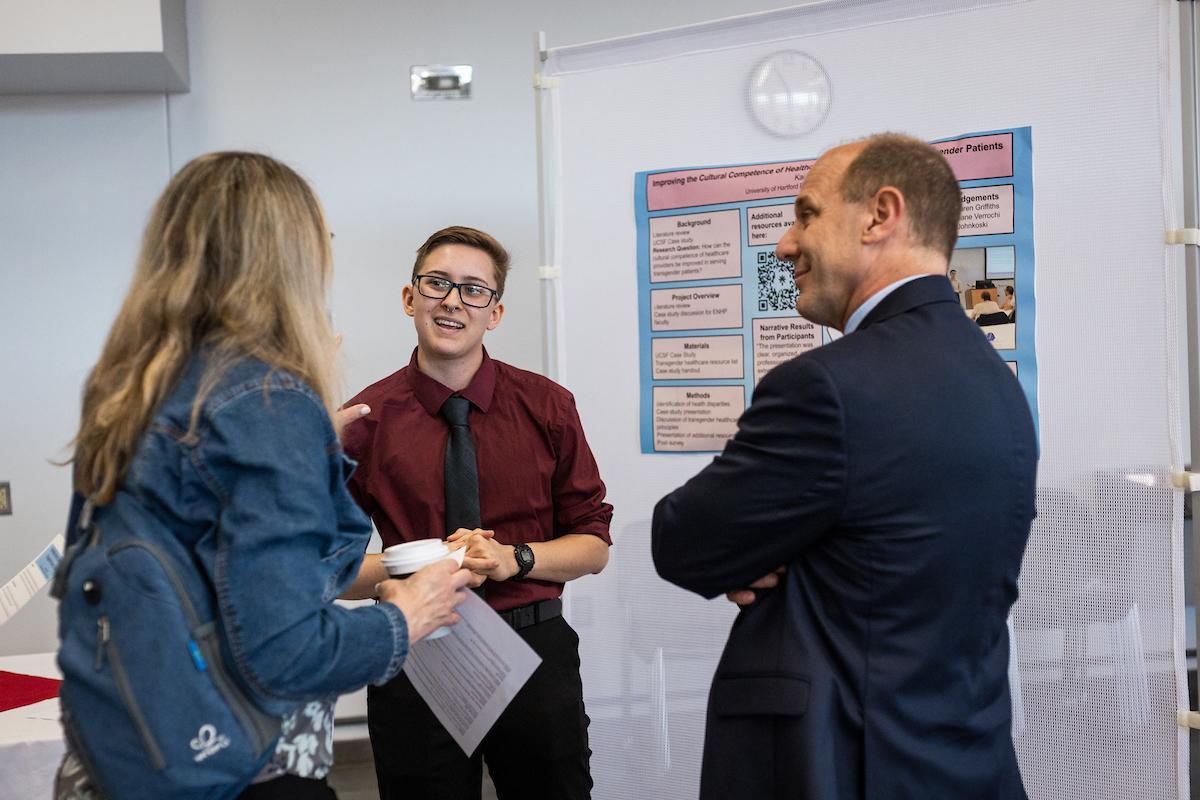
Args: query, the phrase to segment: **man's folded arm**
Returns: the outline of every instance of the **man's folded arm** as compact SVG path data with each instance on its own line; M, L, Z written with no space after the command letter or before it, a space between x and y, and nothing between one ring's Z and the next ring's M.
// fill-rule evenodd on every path
M838 522L846 485L845 426L840 399L828 372L814 359L798 359L771 371L758 386L752 404L739 421L737 434L707 468L659 502L653 515L652 552L657 571L664 579L709 598L746 586L791 561Z

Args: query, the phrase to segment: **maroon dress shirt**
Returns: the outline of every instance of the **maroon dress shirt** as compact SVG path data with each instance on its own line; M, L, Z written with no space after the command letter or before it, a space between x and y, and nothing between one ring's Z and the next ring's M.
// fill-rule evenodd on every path
M485 350L482 364L470 385L459 393L470 401L469 424L474 439L478 468L482 528L494 530L496 541L506 544L541 542L569 533L591 533L611 545L609 529L613 506L604 502L605 488L584 435L571 393L546 378L490 359ZM445 538L443 463L449 428L439 410L446 399L456 393L418 370L415 350L409 365L358 394L347 405L367 403L372 413L348 424L342 433L345 454L360 462L347 487L378 528L385 546L425 538ZM562 583L512 579L487 583L487 601L497 612L561 595Z

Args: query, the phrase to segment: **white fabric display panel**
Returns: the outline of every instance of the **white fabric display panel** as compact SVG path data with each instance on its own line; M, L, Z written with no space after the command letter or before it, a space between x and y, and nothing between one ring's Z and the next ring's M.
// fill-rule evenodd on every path
M712 455L642 454L639 445L639 332L633 175L640 171L811 158L838 143L888 129L930 140L1020 126L1032 127L1040 433L1039 507L1021 575L1022 596L1012 615L1014 739L1031 798L1186 798L1187 736L1175 724L1175 710L1187 706L1183 653L1180 497L1170 490L1170 472L1181 468L1175 299L1176 251L1163 244L1163 230L1175 226L1171 178L1168 18L1171 0L834 0L704 25L550 51L544 72L560 82L542 95L554 150L554 266L561 267L560 379L573 393L615 509L610 566L600 575L572 585L568 613L579 634L597 798L695 798L709 683L736 609L723 599L707 602L658 579L650 559L649 528L654 503L704 466ZM822 63L832 85L832 110L815 132L795 139L775 138L758 127L747 110L749 73L768 53L798 50ZM989 497L963 497L987 515Z

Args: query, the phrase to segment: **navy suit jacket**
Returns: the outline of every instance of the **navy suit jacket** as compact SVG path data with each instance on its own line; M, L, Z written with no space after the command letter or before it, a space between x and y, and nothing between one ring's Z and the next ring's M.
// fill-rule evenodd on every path
M710 692L701 787L701 798L808 798L812 800L916 798L1025 798L1011 738L1006 616L1017 595L1017 577L1035 509L1036 439L1025 396L1012 372L961 308L946 278L934 276L906 283L885 298L854 333L784 363L762 378L732 440L707 468L656 505L652 554L661 577L709 598L745 585L786 564L781 584L741 611L730 634Z

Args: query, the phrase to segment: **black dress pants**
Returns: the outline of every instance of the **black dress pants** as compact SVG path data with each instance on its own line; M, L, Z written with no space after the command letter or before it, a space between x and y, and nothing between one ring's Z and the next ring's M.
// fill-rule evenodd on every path
M288 774L257 784L253 784L237 796L236 800L337 800L337 795L324 779L314 779L302 778Z
M578 636L562 617L558 617L517 631L543 660L471 757L467 757L417 693L403 671L385 686L368 688L368 721L381 800L480 800L483 762L485 758L500 800L583 800L591 796L590 754L579 670Z

